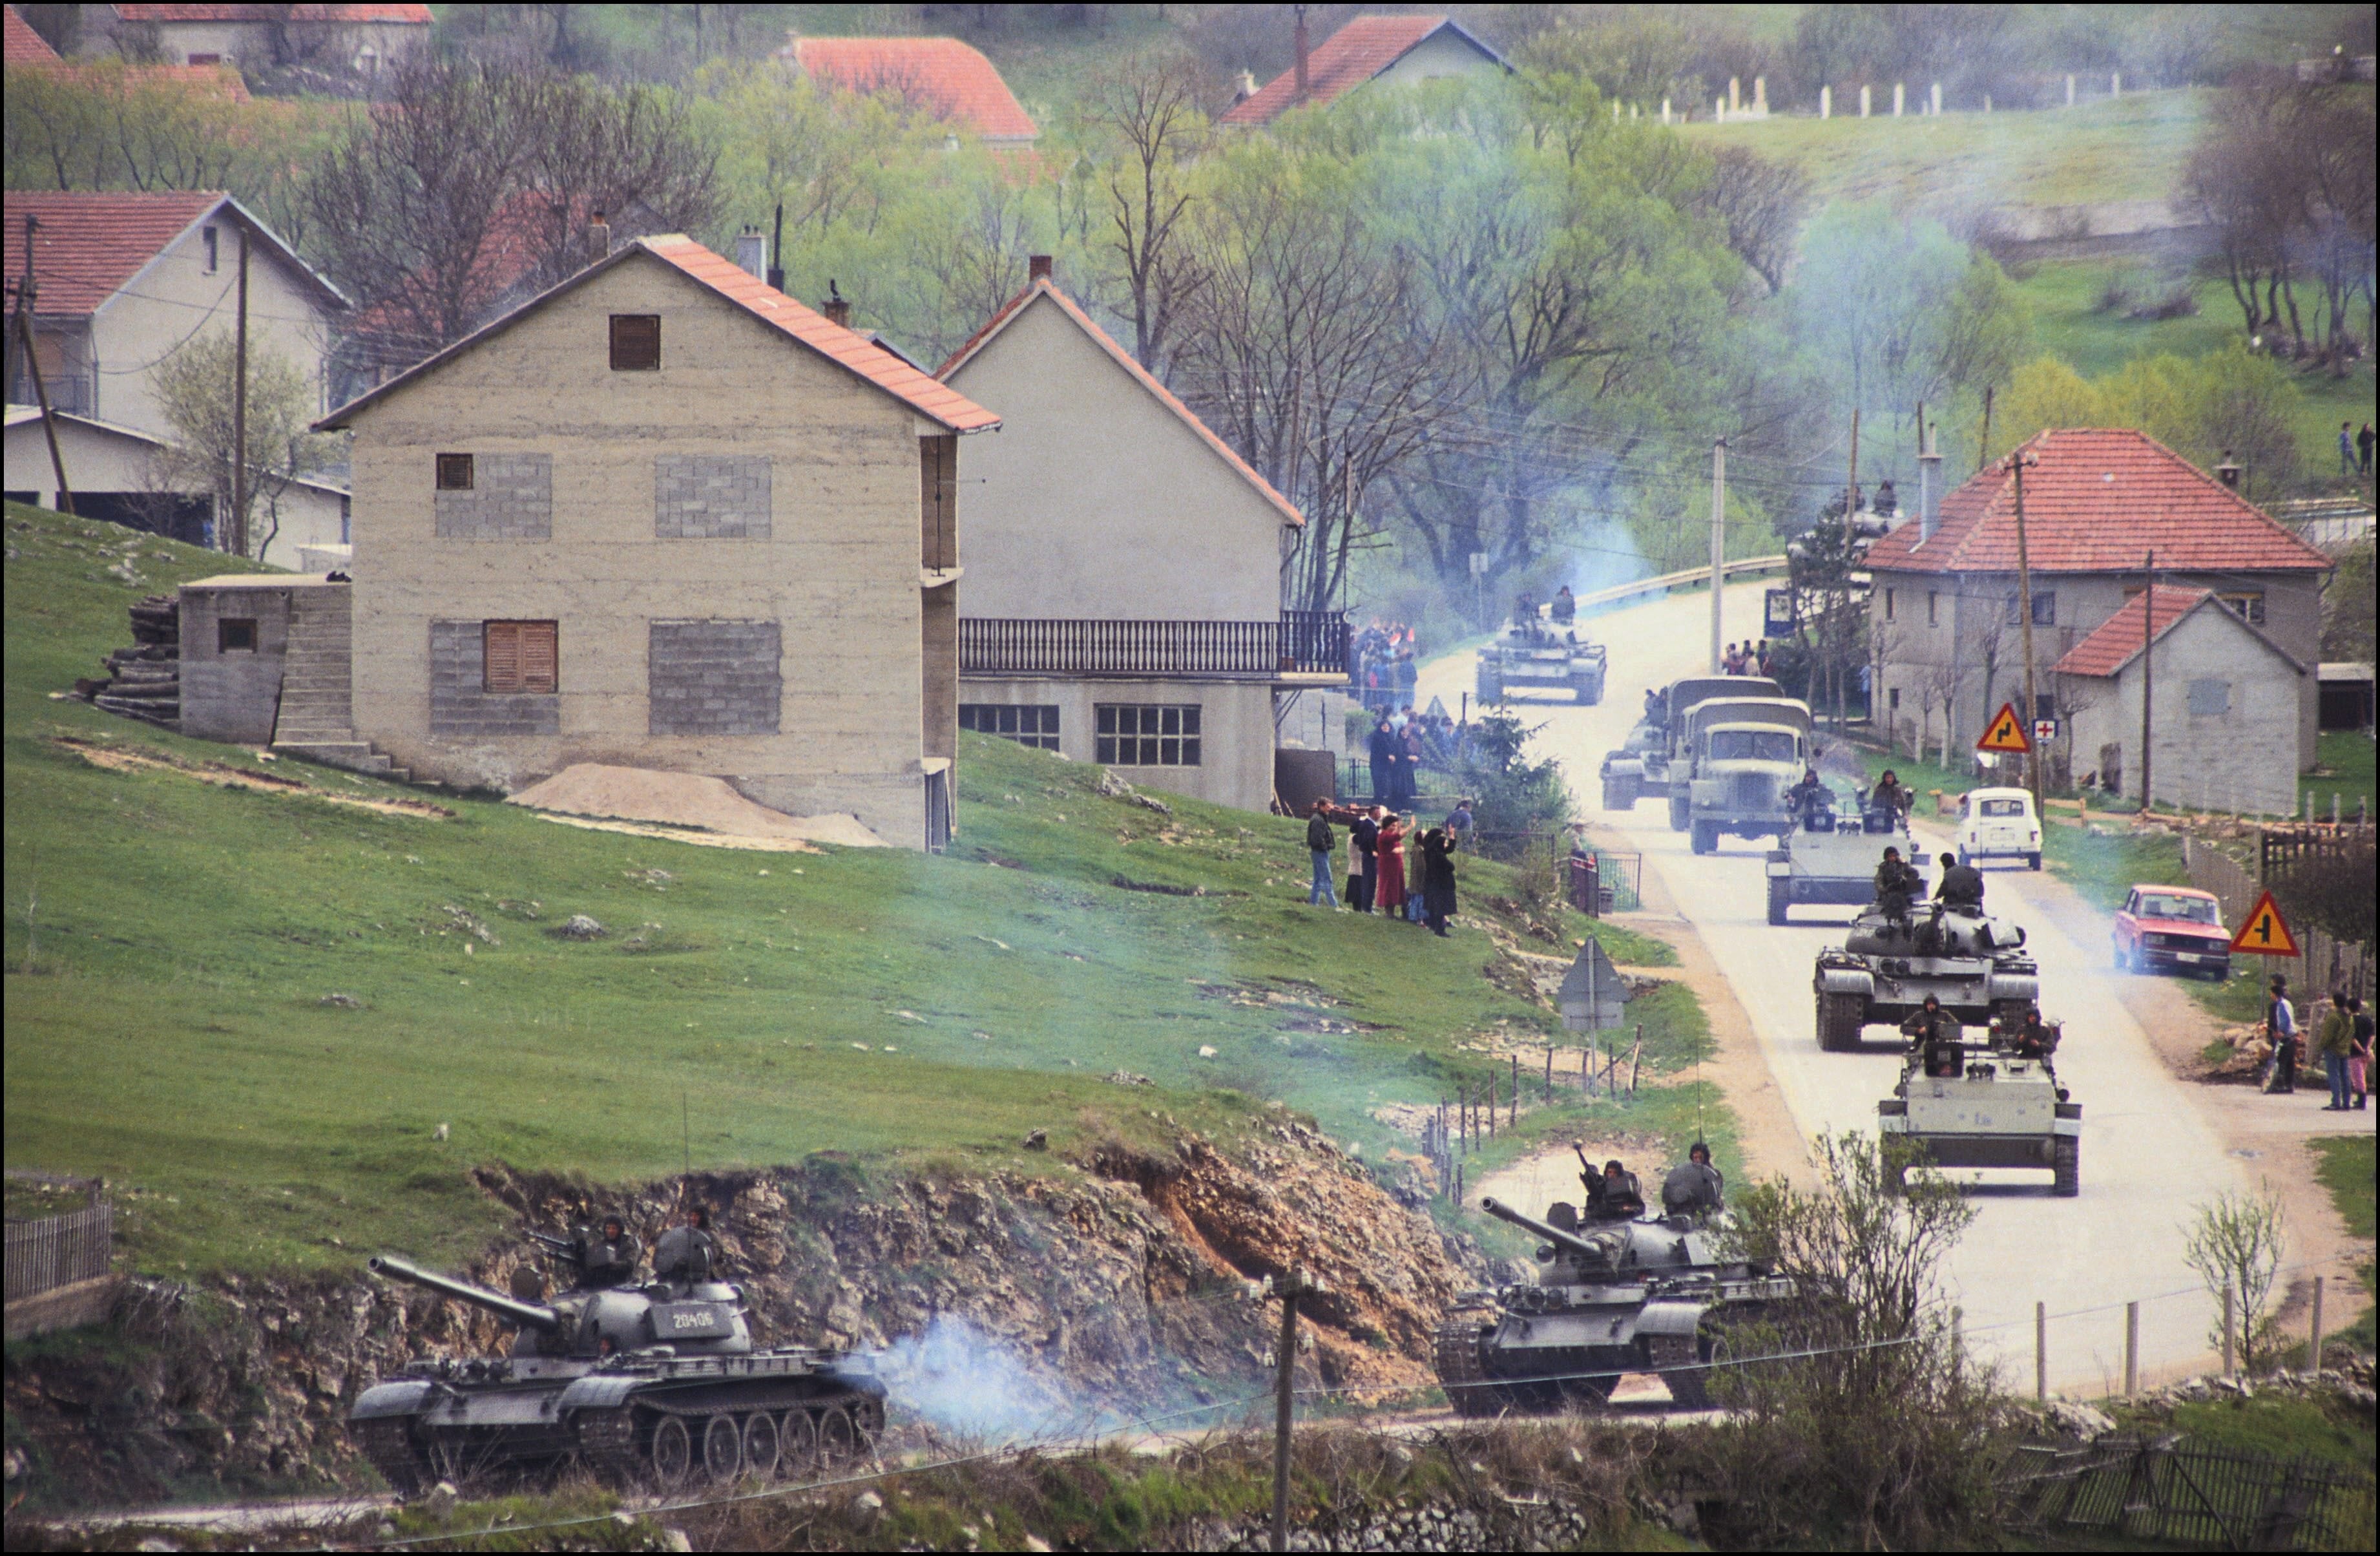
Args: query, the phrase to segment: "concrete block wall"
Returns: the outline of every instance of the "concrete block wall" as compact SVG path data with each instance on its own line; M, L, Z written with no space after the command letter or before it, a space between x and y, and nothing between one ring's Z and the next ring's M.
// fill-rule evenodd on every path
M470 540L543 540L551 537L552 511L552 460L549 453L479 453L475 450L455 449L474 454L474 484L472 490L435 492L436 532L440 539Z
M657 735L755 735L779 733L782 703L780 626L774 621L690 620L650 624L648 671L650 732Z
M266 575L197 579L180 589L180 732L196 738L264 745L273 739L282 687L291 612L291 582ZM219 623L242 617L258 623L255 650L219 651Z
M654 461L655 535L664 539L729 539L767 540L771 538L771 461L766 456L718 455L663 455Z
M430 731L436 735L468 737L554 735L560 730L560 694L490 693L484 689L484 624L479 620L441 620L430 622Z
M1274 687L1262 681L1099 680L1045 677L992 678L968 675L959 681L959 703L1059 707L1059 753L1086 764L1097 760L1096 710L1099 704L1172 705L1196 704L1200 709L1201 763L1195 768L1111 764L1120 776L1139 786L1254 810L1269 809L1272 794L1275 742Z

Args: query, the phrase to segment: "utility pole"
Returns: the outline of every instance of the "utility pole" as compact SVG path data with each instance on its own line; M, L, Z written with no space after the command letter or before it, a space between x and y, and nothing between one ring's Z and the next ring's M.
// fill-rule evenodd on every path
M1849 468L1844 508L1844 574L1841 580L1842 608L1849 609L1849 567L1856 535L1853 516L1857 506L1859 411L1855 406L1851 421ZM1823 634L1829 647L1827 656L1830 677L1834 681L1836 727L1839 734L1847 723L1841 680L1842 668L1836 659L1834 638L1839 628L1829 620Z
M2024 510L2022 472L2027 464L2036 462L2037 456L2024 455L2022 450L2011 456L2014 482L2014 501L2017 535L2022 644L2024 660L2025 711L2029 784L2036 814L2040 815L2042 800L2036 710L2035 667L2033 634L2033 612Z
M1981 472L1988 462L1989 433L1993 404L1994 387L1987 384L1985 393L1983 409L1982 434L1979 448L1977 473Z
M2144 619L2143 658L2143 708L2141 765L2142 778L2141 801L2142 814L2145 817L2151 808L2153 791L2153 763L2151 741L2153 730L2153 663L2155 590L2154 550L2144 559Z
M226 548L247 557L247 403L249 320L249 238L245 223L236 224L239 241L237 300L232 512L225 538L231 542Z
M1311 1289L1299 1268L1293 1267L1284 1278L1275 1282L1274 1291L1282 1300L1281 1326L1278 1344L1276 1450L1270 1548L1275 1552L1287 1551L1288 1497L1293 1407L1297 1299Z
M46 384L39 362L31 323L36 291L30 277L20 285L16 323L17 333L32 380L56 485L57 511L72 516L75 511L57 438L55 416L46 391Z
M1710 661L1709 673L1716 675L1721 671L1722 647L1721 592L1724 565L1725 457L1727 443L1723 437L1715 441L1713 447L1713 487L1710 534L1711 595L1709 638Z

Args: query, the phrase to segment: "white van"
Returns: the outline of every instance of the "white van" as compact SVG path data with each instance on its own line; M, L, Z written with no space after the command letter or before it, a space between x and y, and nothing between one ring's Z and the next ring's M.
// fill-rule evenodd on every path
M1967 864L1993 858L2022 858L2032 870L2042 869L2042 832L2030 790L2013 787L1986 787L1971 790L1961 797L1955 841L1959 863Z

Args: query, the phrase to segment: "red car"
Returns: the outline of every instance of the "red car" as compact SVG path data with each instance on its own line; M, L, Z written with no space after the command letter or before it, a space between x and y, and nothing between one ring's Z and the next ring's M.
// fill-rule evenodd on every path
M2132 887L2113 925L2113 958L2117 970L2144 972L2166 970L2202 974L2219 980L2228 975L2230 933L2222 925L2220 906L2212 893L2186 887L2142 884Z

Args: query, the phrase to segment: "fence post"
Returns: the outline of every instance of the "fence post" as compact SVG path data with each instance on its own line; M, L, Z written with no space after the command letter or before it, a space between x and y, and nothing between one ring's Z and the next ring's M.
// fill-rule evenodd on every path
M2324 1306L2325 1277L2318 1275L2314 1278L2312 1303L2310 1346L2310 1368L2318 1376L2322 1367L2322 1356Z
M2221 1360L2223 1376L2229 1379L2234 1373L2233 1303L2231 1288L2227 1279L2221 1294Z
M1518 1074L1518 1057L1516 1052L1510 1056L1512 1068L1511 1091L1509 1102L1510 1112L1510 1123L1516 1127L1517 1122L1518 1098L1520 1088Z
M2046 1325L2046 1302L2037 1300L2035 1315L2035 1375L2037 1402L2046 1403L2047 1396Z
M1544 1095L1546 1102L1549 1104L1553 1099L1553 1046L1550 1041L1547 1045L1544 1081Z
M2136 1396L2138 1390L2138 1355L2140 1305L2136 1299L2126 1303L2125 1334L2124 1394L2128 1398Z

